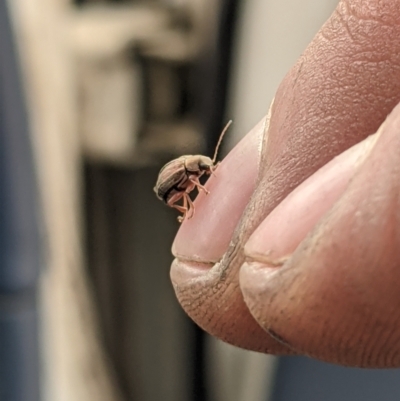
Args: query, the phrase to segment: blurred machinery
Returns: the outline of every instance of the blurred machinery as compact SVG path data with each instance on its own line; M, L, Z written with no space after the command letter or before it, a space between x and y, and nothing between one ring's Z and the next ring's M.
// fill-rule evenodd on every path
M71 35L71 44L76 56L80 121L84 152L90 159L120 165L146 165L186 153L204 151L207 141L212 141L220 131L222 123L222 114L228 76L228 65L235 14L235 1L222 1L211 0L204 2L189 1L177 2L139 3L115 7L97 6L83 4L74 11ZM204 136L205 131L212 135Z
M201 1L135 3L112 6L82 3L74 10L70 42L76 58L77 93L79 116L78 124L84 156L88 268L93 282L106 348L116 372L118 384L127 400L149 400L194 401L207 399L204 371L204 334L186 318L176 302L169 280L168 269L171 261L170 246L177 228L176 216L156 200L152 190L159 168L167 161L183 154L204 153L212 149L223 125L223 114L229 73L228 69L237 0Z
M0 399L10 401L39 401L40 386L39 363L40 365L38 326L38 292L39 272L42 266L42 260L40 232L41 221L38 206L38 195L34 170L32 145L26 117L26 110L23 98L20 72L8 13L4 1L0 1L0 218Z
M176 216L158 202L152 191L159 169L167 160L185 153L205 153L213 148L224 122L223 115L229 73L228 69L237 0L129 1L12 0L8 2L23 72L43 210L46 246L40 295L43 399L52 401L207 400L204 372L204 335L181 311L170 284L168 270L171 261L170 246L177 227ZM37 367L37 361L32 359L32 366Z

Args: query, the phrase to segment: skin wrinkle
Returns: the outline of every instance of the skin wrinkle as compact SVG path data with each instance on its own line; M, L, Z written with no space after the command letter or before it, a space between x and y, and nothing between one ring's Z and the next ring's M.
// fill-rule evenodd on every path
M350 22L350 17L347 12L348 10L346 6L346 3L344 3L343 11L342 13L340 7L336 10L336 14L338 18L338 21L341 22L342 26L347 33L351 40L355 43L357 42L356 36L352 33L349 25L348 22Z
M228 249L221 262L222 268L222 272L226 272L231 265L231 263L239 259L239 263L242 264L244 260L244 256L240 253L246 240L248 239L249 234L244 230L240 230L236 229ZM274 98L271 103L270 110L264 124L264 132L261 149L260 148L261 155L260 162L260 166L266 165L267 152L265 150L268 146L269 135L268 134L269 123L271 111L274 105ZM238 225L239 226L247 224L254 225L250 218L246 218L249 213L253 217L258 209L253 207L251 199ZM256 191L263 177L261 173L261 167L258 174L256 187ZM251 197L254 198L254 193Z
M281 343L286 346L289 347L291 346L289 342L284 339L285 338L275 332L270 328L268 328L267 331L271 337L278 341L280 343Z
M368 313L359 313L360 309L354 312L354 319L352 327L348 324L344 325L340 330L345 334L342 338L337 347L342 350L341 353L346 354L352 353L359 348L362 338L365 334L361 332L357 332L355 328L361 324L363 320L364 316L368 316ZM335 345L325 339L325 345L321 345L327 347L330 345L332 347L330 351L333 355L335 352ZM327 333L330 329L329 323L325 321L323 333ZM366 361L367 359L364 354L364 350L360 350L360 361Z
M351 24L353 29L356 30L357 35L362 37L363 39L367 39L375 32L371 32L371 30L376 30L376 29L389 31L393 29L393 23L384 23L382 18L380 19L378 14L375 19L371 18L365 18L358 13L354 12L348 7L347 2L343 2L343 14L347 15L347 18L343 17L343 22L347 20ZM349 34L351 34L350 31L350 25L349 28Z
M369 65L373 66L377 63L383 61L389 60L394 57L390 52L390 56L383 56L388 53L382 50L388 49L386 45L382 49L374 47L368 50L364 49L360 52L355 50L353 57L356 58L350 63L343 64L348 68L356 65L359 67L354 70L356 70L360 68L365 69ZM360 56L369 54L371 59L367 59L365 60ZM362 46L365 47L365 40L362 42ZM356 89L360 85L353 84ZM365 39L369 39L369 35L368 37L367 33ZM360 63L366 61L368 62L364 64ZM357 74L353 77L357 79ZM380 57L379 54L381 51L382 55ZM330 60L324 60L329 63ZM372 68L372 70L376 70L376 68ZM389 32L386 34L389 35ZM335 56L332 57L335 58ZM359 56L359 58L356 57ZM384 45L386 44L381 44Z
M185 256L180 256L179 259L180 261L196 267L201 267L208 270L210 268L220 262L218 261L203 261L199 262L199 261L188 258L183 257Z
M214 305L220 305L221 303L231 305L230 301L231 301L229 292L225 291L229 288L229 284L226 288L220 287L213 295L216 297L213 300ZM205 314L202 314L202 322L205 318L209 323L213 323L207 328L209 332L213 333L216 326L221 324L222 329L224 329L225 325L223 321L215 321L215 310L213 314L213 311L207 307ZM208 300L210 295L209 291L203 291L203 287L200 287L199 293L202 298L198 305L194 309L192 304L190 310L196 311L201 309L201 307L205 300ZM231 331L226 331L223 337L221 335L221 339L229 340L232 332L234 337L238 334L236 328L231 326ZM255 337L260 337L260 328L256 325L253 324L254 329L251 329L250 323L248 326ZM185 310L185 297L181 297L180 300ZM230 321L229 316L231 312L229 309L227 312L227 321ZM196 289L202 283L198 283L191 288ZM259 350L265 350L269 351L268 346L267 348L263 347L262 349L260 348ZM216 285L218 287L219 280L217 280ZM196 319L196 315L193 315L192 318ZM240 318L240 316L234 316L234 318ZM200 326L203 325L199 322ZM229 280L226 281L229 283ZM181 294L184 295L184 292Z
M388 25L389 26L393 26L393 16L396 16L396 3L388 2L378 1L378 3L370 1L366 2L361 0L355 1L344 0L342 2L344 6L346 6L349 11L349 14L355 16L358 20L370 22L368 21L376 22L384 26Z
M380 344L384 343L389 340L391 334L383 324L381 324L377 321L374 325L379 328L379 333L375 336L375 340L370 341L370 348L365 349L365 353L361 355L361 359L366 366L371 365L376 356L377 353L380 354ZM394 332L393 328L391 332Z
M394 350L394 351L391 355L389 354L385 356L382 356L385 358L384 361L383 365L386 366L395 366L395 361L399 361L400 359L400 351L398 350ZM400 337L398 337L396 342L400 342Z

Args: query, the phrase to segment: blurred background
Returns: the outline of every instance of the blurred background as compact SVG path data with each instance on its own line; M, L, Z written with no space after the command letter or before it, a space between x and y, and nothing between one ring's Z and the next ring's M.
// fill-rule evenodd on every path
M282 78L338 3L334 0L0 0L0 401L239 401L400 400L399 371L345 369L299 357L275 358L234 348L206 335L187 318L176 301L169 279L170 249L177 227L176 213L157 200L152 190L162 164L185 153L211 154L224 123L232 118L235 122L224 144L225 153L266 114L274 93Z

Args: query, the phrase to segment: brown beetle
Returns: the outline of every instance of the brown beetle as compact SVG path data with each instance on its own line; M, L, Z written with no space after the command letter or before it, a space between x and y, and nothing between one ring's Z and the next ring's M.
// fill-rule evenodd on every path
M182 222L186 216L190 219L194 216L195 209L194 205L189 195L195 188L202 190L207 194L210 192L200 183L199 178L205 174L209 175L213 174L219 163L215 164L220 144L224 136L232 121L230 120L222 131L216 147L213 159L202 155L186 155L173 160L165 165L160 171L154 190L158 198L163 201L169 206L175 208L184 214L178 217L178 221ZM183 205L177 205L177 202L183 198Z

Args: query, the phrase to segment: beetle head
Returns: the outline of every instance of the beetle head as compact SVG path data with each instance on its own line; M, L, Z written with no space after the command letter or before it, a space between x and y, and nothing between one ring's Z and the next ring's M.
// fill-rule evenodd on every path
M201 156L198 162L199 170L207 172L209 172L211 168L214 164L211 158L205 156Z
M186 170L190 172L198 174L202 174L206 172L209 172L213 165L213 162L209 157L200 155L195 155L193 156L189 156L185 157L185 162L184 160Z

